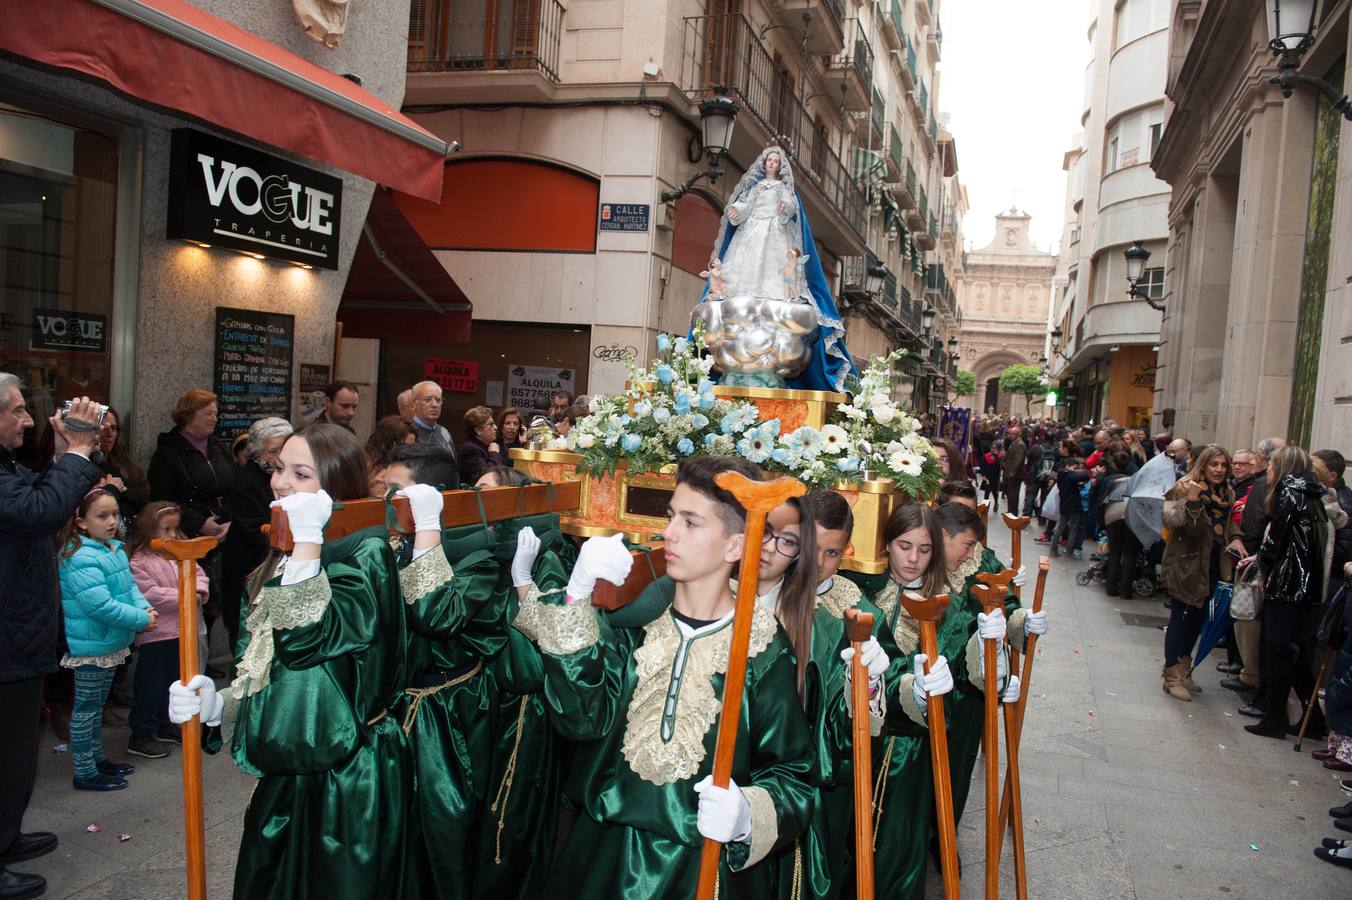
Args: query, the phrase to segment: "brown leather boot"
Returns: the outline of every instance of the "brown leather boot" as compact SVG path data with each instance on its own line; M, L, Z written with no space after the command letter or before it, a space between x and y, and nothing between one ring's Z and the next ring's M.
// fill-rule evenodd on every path
M1191 694L1182 686L1181 663L1171 667L1165 667L1163 675L1163 691L1178 700L1191 702Z
M1186 690L1191 693L1200 693L1202 690L1194 681L1191 677L1192 665L1192 660L1190 656L1179 656L1179 671L1181 675L1181 683Z

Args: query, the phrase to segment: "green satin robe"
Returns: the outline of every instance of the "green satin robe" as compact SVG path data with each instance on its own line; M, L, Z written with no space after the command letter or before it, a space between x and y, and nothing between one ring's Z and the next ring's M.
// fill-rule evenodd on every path
M927 852L935 809L932 762L928 725L923 727L910 716L889 711L884 733L875 743L874 807L875 811L875 897L884 900L921 900L925 895L928 861ZM900 683L890 691L892 699L911 690L909 675L913 674L913 656L919 652L917 625L900 604L896 584L890 581L873 600L886 611L886 623L896 642L902 665L891 675ZM940 654L951 660L962 652L963 643L946 634L941 622L937 641Z
M471 896L471 875L480 852L478 823L490 804L492 761L500 711L496 684L483 667L506 646L506 594L497 588L500 564L488 549L475 550L454 561L452 578L450 556L467 548L454 529L447 532L452 538L410 563L401 573L409 633L409 683L398 714L408 734L414 761L414 812L409 828L406 893L410 896L459 900ZM443 688L420 687L424 674L444 682Z
M413 771L404 734L390 710L405 682L405 620L396 564L390 546L379 536L364 532L323 547L321 576L284 588L276 578L265 588L262 602L295 609L313 607L326 580L329 596L316 618L297 626L270 628L274 651L266 686L241 699L231 748L240 768L260 777L246 811L234 885L236 900L268 898L383 898L400 896L403 889L403 847ZM262 640L259 634L249 634L248 641Z
M563 613L570 626L558 628L562 596L545 597L537 640L545 652L545 696L552 721L563 736L579 742L565 791L580 813L551 873L552 898L689 900L695 889L703 840L696 827L697 796L691 788L712 770L723 682L716 649L730 638L732 625L688 642L686 671L677 685L676 712L666 732L662 722L679 635L669 608L675 584L663 577L632 605L609 616L595 614L595 636L572 652L549 652L560 634L578 636L578 613ZM776 848L792 844L806 825L812 806L812 740L796 690L794 662L788 641L772 615L760 609L753 632L748 668L732 776L753 808L751 842L727 844L720 863L720 897L762 900L775 895L776 865L764 858ZM641 681L636 671L637 655L656 673Z
M476 823L478 848L474 862L471 896L485 900L530 900L546 895L548 872L554 849L557 809L561 794L560 745L548 718L544 697L544 663L540 652L522 632L510 627L506 646L488 667L497 688L500 706L492 756L489 805ZM563 590L568 576L553 551L540 554L534 569L535 584L545 591ZM509 592L508 620L515 620L521 608L511 583L509 567L504 567L501 587Z
M805 674L803 703L814 744L813 782L819 796L805 832L798 841L777 851L774 858L779 869L779 898L824 900L853 896L855 849L854 845L853 744L851 699L840 654L850 644L843 617L844 609L855 608L874 616L873 633L891 661L883 687L890 699L906 664L895 644L882 611L864 598L854 584L839 576L828 593L819 597L813 621L811 655ZM888 708L886 716L899 715L899 710ZM884 720L872 720L881 729Z

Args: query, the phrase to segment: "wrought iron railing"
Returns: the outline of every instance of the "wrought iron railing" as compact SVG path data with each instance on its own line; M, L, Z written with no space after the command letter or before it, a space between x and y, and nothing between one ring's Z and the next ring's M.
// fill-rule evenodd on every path
M485 4L477 6L445 0L413 0L409 13L408 70L414 72L462 70L506 70L537 69L548 78L557 82L564 7L556 0L485 0Z
M679 87L689 94L710 97L721 86L741 107L741 116L749 116L772 139L777 140L791 156L799 188L810 185L820 192L827 206L836 210L862 239L867 227L867 201L863 190L826 139L792 83L782 75L774 59L749 22L740 13L686 18Z

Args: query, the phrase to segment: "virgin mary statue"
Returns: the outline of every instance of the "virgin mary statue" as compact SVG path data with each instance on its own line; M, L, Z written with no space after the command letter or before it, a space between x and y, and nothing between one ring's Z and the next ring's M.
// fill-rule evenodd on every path
M703 323L706 341L727 383L813 390L844 391L846 377L856 372L845 345L845 332L819 260L814 241L795 188L790 160L780 147L765 148L733 190L722 217L711 260L706 291L692 313L692 320Z

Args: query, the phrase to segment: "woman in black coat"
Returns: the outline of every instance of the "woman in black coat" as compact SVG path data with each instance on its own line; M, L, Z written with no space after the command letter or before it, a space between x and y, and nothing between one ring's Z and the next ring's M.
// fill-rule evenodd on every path
M157 447L151 459L148 475L153 499L174 501L181 509L181 529L188 537L213 536L224 541L229 529L227 503L235 478L235 463L228 446L212 439L217 424L217 397L211 391L191 389L179 398L171 413L176 427L159 435ZM220 551L216 550L203 559L202 564L210 583L210 597L204 611L209 629L221 605Z
M1297 446L1282 447L1273 457L1268 480L1277 487L1266 496L1270 518L1268 530L1255 561L1261 568L1264 590L1261 643L1263 688L1267 699L1266 712L1259 722L1244 727L1248 732L1262 736L1284 738L1290 725L1287 714L1287 698L1293 686L1302 702L1306 702L1315 688L1308 659L1304 658L1309 649L1302 640L1305 617L1322 601L1327 574L1324 570L1324 555L1329 525L1323 502L1325 487L1314 475L1310 456Z
M485 406L476 406L465 412L464 423L467 440L456 449L461 483L474 485L484 473L493 468L507 464L496 441L497 429L491 410Z
M134 519L148 501L150 490L145 473L132 457L122 438L120 414L110 406L105 417L100 433L100 449L103 454L103 461L99 464L105 476L104 488L115 495L124 525L129 529Z

